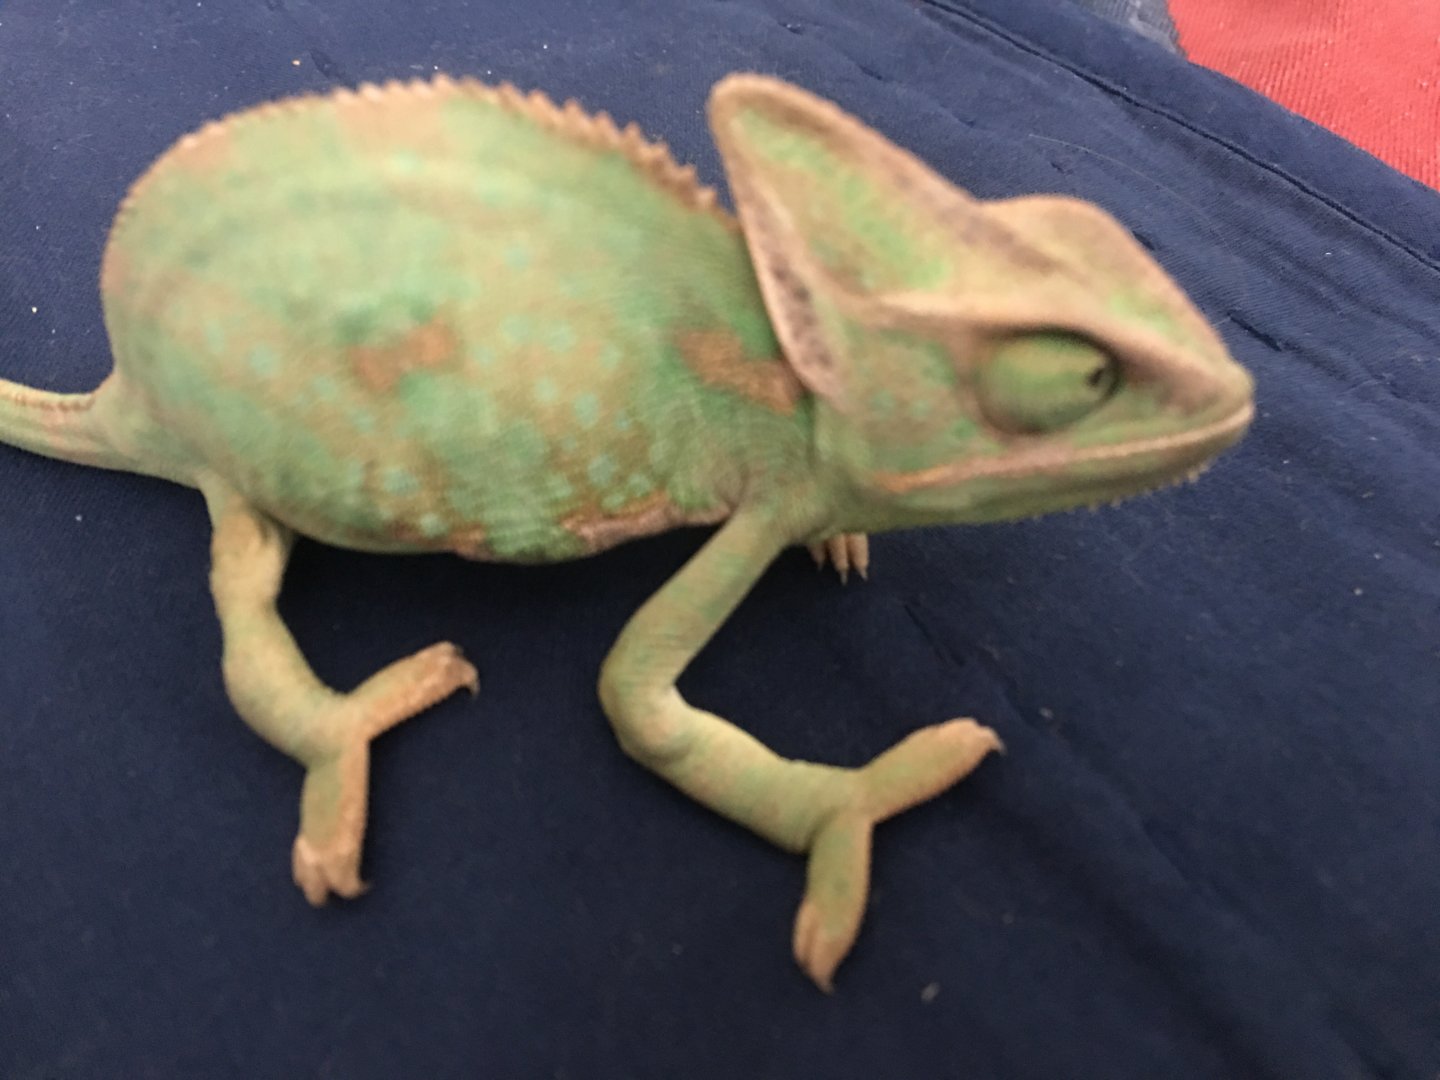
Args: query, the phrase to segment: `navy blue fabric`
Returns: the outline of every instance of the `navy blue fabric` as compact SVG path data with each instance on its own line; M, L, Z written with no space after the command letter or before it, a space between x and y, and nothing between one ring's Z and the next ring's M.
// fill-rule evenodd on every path
M878 538L873 582L842 588L796 553L781 560L683 681L684 691L791 755L859 764L919 724L968 713L997 726L1010 750L956 790L880 829L869 921L831 999L806 984L787 956L803 865L685 801L618 752L593 697L597 664L622 622L702 540L673 535L569 566L523 569L299 548L283 608L322 677L349 686L400 654L449 637L477 659L485 685L384 737L375 755L367 898L316 913L287 878L301 771L247 732L224 700L206 575L207 521L196 494L155 481L68 466L0 449L0 1075L15 1080L104 1077L854 1077L1435 1080L1440 1062L1440 198L1306 122L1071 5L1029 0L684 0L663 4L176 0L143 5L12 0L0 12L0 373L59 390L93 386L109 367L94 283L106 225L126 184L174 138L209 117L288 92L442 70L538 86L639 122L720 180L701 110L707 86L730 69L773 71L833 98L983 197L1052 189L1099 201L1132 227L1206 310L1259 383L1255 431L1198 483L1095 514Z

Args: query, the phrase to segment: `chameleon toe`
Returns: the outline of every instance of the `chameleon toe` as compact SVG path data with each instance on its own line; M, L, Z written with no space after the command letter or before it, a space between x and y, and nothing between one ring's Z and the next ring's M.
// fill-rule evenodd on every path
M796 917L793 943L795 960L818 987L827 992L831 991L834 972L850 950L858 934L868 894L872 830L872 822L855 812L846 810L826 821L810 847L806 893Z
M332 893L344 899L353 899L363 894L370 887L359 878L360 846L355 843L343 843L319 850L302 834L296 837L292 852L292 871L294 879L311 905L317 907L325 905Z
M353 706L365 715L359 729L373 737L402 721L428 709L462 688L475 695L479 692L479 675L453 643L441 642L393 663L370 678L350 695Z
M867 579L870 562L868 536L863 533L843 533L806 546L818 568L823 567L827 562L833 565L842 582L847 583L852 568L862 579Z
M967 717L921 728L872 760L859 774L866 790L866 806L877 823L944 792L975 769L988 754L1003 750L1003 745L994 731Z
M837 949L835 941L824 934L820 913L816 905L807 899L803 901L797 913L793 938L793 952L796 962L817 987L827 993L833 992L833 976L845 950Z

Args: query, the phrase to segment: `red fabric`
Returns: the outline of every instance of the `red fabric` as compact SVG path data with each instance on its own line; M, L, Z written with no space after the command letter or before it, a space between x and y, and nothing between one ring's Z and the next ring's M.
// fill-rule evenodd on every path
M1440 0L1171 0L1170 6L1184 49L1192 60L1222 72L1350 140L1405 173L1433 187L1440 187Z

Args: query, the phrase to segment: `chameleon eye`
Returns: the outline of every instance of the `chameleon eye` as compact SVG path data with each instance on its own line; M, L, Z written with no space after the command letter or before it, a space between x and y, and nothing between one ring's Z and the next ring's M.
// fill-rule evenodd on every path
M979 403L988 420L1004 430L1018 433L1037 434L1061 430L1086 416L1111 397L1119 381L1119 367L1115 359L1082 337L1062 332L1043 332L1012 338L1002 343L978 369L976 387Z

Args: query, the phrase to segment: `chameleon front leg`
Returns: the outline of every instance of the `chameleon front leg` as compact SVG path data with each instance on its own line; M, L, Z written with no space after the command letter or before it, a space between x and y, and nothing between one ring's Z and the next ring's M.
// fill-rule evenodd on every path
M994 733L970 720L956 720L918 730L860 769L841 768L782 758L722 718L690 706L675 689L678 676L729 615L788 540L779 515L750 508L739 512L628 622L604 664L600 680L601 701L625 752L700 802L789 851L809 854L806 893L796 918L793 946L797 962L822 989L830 990L833 973L856 939L868 891L871 835L875 824L952 786L1000 744Z
M211 486L205 489L213 525L211 588L222 628L224 681L231 700L246 723L266 741L306 766L301 802L300 827L292 852L293 877L311 904L323 904L331 892L349 899L365 890L358 872L367 808L370 739L464 687L478 690L477 672L450 643L437 644L386 667L347 695L331 690L313 674L275 608L293 537L289 530L245 503L230 491Z

